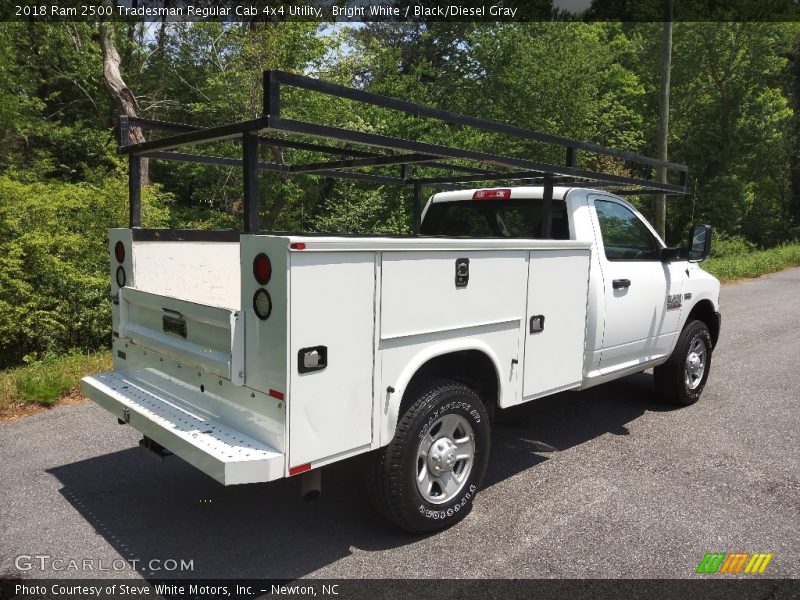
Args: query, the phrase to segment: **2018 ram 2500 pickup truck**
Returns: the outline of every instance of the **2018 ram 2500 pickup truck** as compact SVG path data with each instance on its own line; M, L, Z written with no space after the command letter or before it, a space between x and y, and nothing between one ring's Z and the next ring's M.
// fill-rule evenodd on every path
M409 103L285 73L266 72L264 117L209 129L122 118L122 147L130 160L130 227L109 231L114 371L84 378L82 388L89 397L144 435L142 445L157 452L172 452L225 485L270 481L299 474L313 491L323 465L370 452L369 491L378 511L409 531L430 531L451 525L466 514L480 488L489 458L490 416L496 411L566 390L583 389L653 367L656 391L667 400L685 405L697 401L706 383L720 329L719 283L698 266L710 251L710 227L695 226L685 248L668 248L634 206L611 192L572 185L554 186L554 178L583 180L648 192L686 193L686 167ZM264 233L259 230L258 171L350 178L377 184L413 184L416 237L354 237ZM285 119L280 114L280 85L290 85L482 131L567 147L566 162L560 165ZM141 229L139 169L142 157L244 167L244 233ZM580 169L578 150L681 173L678 185ZM181 146L240 137L243 159L174 152ZM453 190L460 181L524 180L541 177L544 185ZM177 135L134 144L126 143L129 126L166 128ZM296 163L263 163L258 151L262 145L276 145L301 157ZM334 146L277 136L261 137L264 132L337 140ZM423 185L446 185L422 207L420 192ZM337 159L310 163L308 157L323 154ZM401 165L400 178L386 170Z

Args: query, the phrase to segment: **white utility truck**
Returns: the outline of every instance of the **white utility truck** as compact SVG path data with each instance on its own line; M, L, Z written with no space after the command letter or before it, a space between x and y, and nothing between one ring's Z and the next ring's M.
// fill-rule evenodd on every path
M131 228L110 230L114 371L84 378L83 393L144 435L142 444L152 451L177 455L224 485L270 481L299 474L315 490L322 465L370 452L369 493L381 513L408 531L431 531L452 525L466 514L480 488L489 457L491 417L495 411L566 390L582 389L654 367L655 388L667 400L685 405L697 401L705 385L720 328L719 283L697 265L709 253L710 227L695 226L685 248L668 248L639 212L619 196L601 189L553 184L554 177L674 193L686 191L685 184L664 184L579 170L574 163L576 149L685 171L686 167L414 105L282 72L267 72L265 118L208 130L136 119L126 125L175 130L177 135L120 148L131 157ZM258 229L257 170L351 177L386 185L391 177L374 169L402 165L400 183L414 184L416 235L408 237L329 236L265 233ZM174 151L179 146L240 136L245 158L199 157L245 166L245 231L241 233L143 229L139 225L138 161L143 157L197 161L197 157ZM568 148L566 165L551 165L280 118L280 85L291 85L498 133L541 137ZM257 162L257 148L265 144L293 150L305 158L311 153L334 154L338 160L292 165ZM542 185L498 186L456 190L458 181L528 180L543 177ZM262 135L272 130L347 142L336 147ZM423 184L448 188L431 196L423 210L418 199ZM365 152L363 145L414 153ZM492 165L492 170L464 168L465 161ZM426 177L411 178L410 163Z

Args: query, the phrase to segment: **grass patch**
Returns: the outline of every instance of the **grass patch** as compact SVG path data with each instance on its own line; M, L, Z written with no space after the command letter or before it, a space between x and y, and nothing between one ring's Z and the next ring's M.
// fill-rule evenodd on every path
M67 393L77 389L80 378L85 375L111 369L111 355L109 351L102 351L89 354L73 352L57 357L47 357L24 366L0 371L0 413L7 412L18 406L36 405L50 406Z
M739 278L751 278L778 271L789 267L800 266L800 244L790 244L774 248L763 250L744 249L740 252L733 252L711 257L702 264L702 268L723 281L733 280Z
M53 405L62 394L68 390L71 384L70 378L59 372L42 369L35 373L28 372L20 374L16 377L15 384L19 398L24 402L36 402L43 405Z

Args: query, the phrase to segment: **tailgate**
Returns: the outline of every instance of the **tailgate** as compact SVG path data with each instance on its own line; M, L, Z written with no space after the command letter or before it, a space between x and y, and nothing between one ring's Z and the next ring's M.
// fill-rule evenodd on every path
M201 408L205 394L191 390L173 379L150 372L123 372L116 371L83 377L81 388L83 393L126 423L215 479L225 485L271 481L284 476L284 455L280 450L224 422L218 417Z
M237 385L244 385L244 326L245 312L200 304L130 288L120 288L119 293L119 336L143 348L150 349L184 364L222 377Z

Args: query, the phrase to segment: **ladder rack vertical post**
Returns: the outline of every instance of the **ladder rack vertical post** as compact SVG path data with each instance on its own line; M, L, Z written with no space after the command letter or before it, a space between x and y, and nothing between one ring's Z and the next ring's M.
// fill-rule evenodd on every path
M421 184L415 182L414 187L413 218L413 236L420 236L421 222Z
M256 233L260 230L259 213L258 146L258 137L256 133L247 132L242 135L243 159L244 201L244 215L243 230L247 233Z
M129 157L129 179L128 183L129 193L129 224L130 228L141 228L141 158L138 154L131 154Z
M567 168L574 169L576 166L576 149L571 146L567 146L566 151L565 164Z
M263 103L264 101L263 112L264 116L280 117L280 84L277 80L276 75L270 70L266 70L263 76Z
M544 179L543 199L542 208L542 230L541 234L543 239L550 239L552 236L552 223L553 201L553 174L545 174Z
M119 144L121 147L129 144L129 132L130 128L129 117L126 115L119 115Z
M128 190L129 194L129 228L141 228L141 156L136 154L130 154L129 159ZM130 124L128 115L119 115L119 131L120 147L130 145Z

